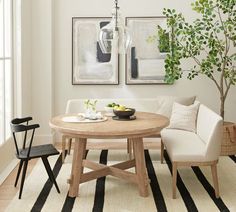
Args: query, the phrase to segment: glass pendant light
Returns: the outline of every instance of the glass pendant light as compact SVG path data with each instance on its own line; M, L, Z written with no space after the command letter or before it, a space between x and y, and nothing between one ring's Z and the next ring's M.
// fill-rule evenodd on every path
M123 21L120 14L118 4L118 0L115 0L115 6L112 12L112 19L110 23L101 28L99 35L99 44L103 53L111 53L113 48L117 53L124 54L130 46L131 44L131 38L130 33L129 33L127 28L123 25Z

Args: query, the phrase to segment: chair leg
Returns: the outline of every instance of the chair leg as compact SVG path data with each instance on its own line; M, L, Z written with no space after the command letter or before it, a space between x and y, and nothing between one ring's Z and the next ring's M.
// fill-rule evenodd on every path
M211 169L213 180L214 187L215 191L215 194L216 198L219 198L219 186L218 182L217 169L217 164L213 164L212 166L211 164Z
M176 162L172 162L172 190L173 194L172 192L172 198L175 199L176 199L176 188L177 174L177 166Z
M163 164L164 158L164 144L161 138L161 164Z
M46 170L50 180L53 182L56 188L58 193L60 193L60 191L55 179L54 175L52 171L49 163L47 159L47 157L41 157Z
M19 199L21 199L21 197L23 189L25 178L26 173L28 164L28 160L25 160L24 163L23 171L21 181L21 183L19 195Z
M19 165L17 174L14 186L16 187L18 182L19 176L20 175L23 163L23 160L20 160L20 164Z
M68 155L70 155L72 142L72 138L70 138L68 142Z

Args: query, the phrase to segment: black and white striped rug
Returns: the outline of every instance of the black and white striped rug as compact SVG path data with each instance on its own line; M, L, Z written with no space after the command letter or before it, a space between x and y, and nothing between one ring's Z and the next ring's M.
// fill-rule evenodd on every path
M55 212L60 211L67 212L72 211L91 212L126 212L133 211L137 212L168 211L206 211L210 212L217 211L236 211L236 156L226 157L221 157L218 166L218 170L221 198L217 199L214 196L214 191L212 187L212 181L210 167L203 167L183 168L179 170L177 182L177 199L172 199L171 163L165 151L165 164L160 164L160 152L157 150L145 150L145 156L148 174L151 181L149 191L150 195L146 198L140 197L137 186L131 183L109 176L88 182L80 185L80 196L77 198L71 198L67 196L68 188L67 180L70 174L72 156L67 156L64 164L61 163L61 158L51 157L50 162L57 180L61 193L57 193L55 188L48 179L46 172L41 161L38 161L32 172L26 180L23 193L21 200L18 200L18 193L14 198L7 209L10 212L36 211ZM127 160L127 155L125 150L90 150L87 154L88 159L105 164L112 164L120 161Z

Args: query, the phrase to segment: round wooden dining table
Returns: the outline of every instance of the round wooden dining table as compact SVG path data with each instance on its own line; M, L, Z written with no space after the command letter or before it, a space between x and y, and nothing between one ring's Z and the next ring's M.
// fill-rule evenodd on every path
M169 122L168 118L159 114L144 112L135 112L136 119L128 121L114 120L110 116L106 121L94 123L76 123L64 122L65 118L77 114L72 114L60 115L52 118L49 123L50 127L66 136L70 137L75 139L71 173L70 179L67 181L70 185L69 190L69 197L75 197L79 195L79 184L105 176L110 175L129 181L138 185L140 196L147 197L148 195L148 186L149 182L146 167L144 153L143 138L159 133L161 129L167 126ZM134 155L132 159L109 166L93 162L86 159L86 146L88 138L103 139L114 139L127 138L132 143ZM126 170L131 168L135 166L135 174ZM92 171L84 173L83 170L84 167L91 169Z

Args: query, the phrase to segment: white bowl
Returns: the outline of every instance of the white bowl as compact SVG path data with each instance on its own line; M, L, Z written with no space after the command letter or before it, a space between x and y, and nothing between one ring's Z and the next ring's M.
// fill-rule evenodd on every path
M106 114L104 115L110 116L114 116L113 109L113 107L106 107L108 106L104 107L104 108L106 112Z

